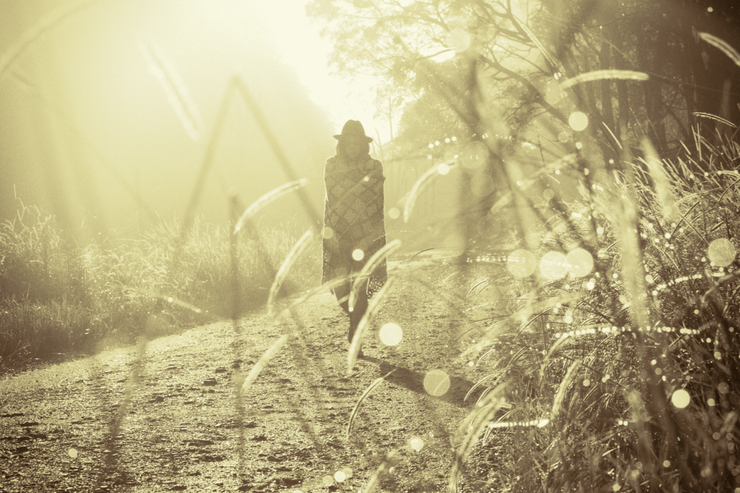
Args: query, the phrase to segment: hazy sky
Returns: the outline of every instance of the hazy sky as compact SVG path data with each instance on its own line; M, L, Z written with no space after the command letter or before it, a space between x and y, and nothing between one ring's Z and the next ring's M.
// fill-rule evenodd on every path
M98 230L142 224L142 209L137 207L130 191L135 189L161 218L182 215L194 189L217 123L222 129L214 147L214 163L202 183L204 194L199 211L207 217L226 218L227 197L234 193L244 206L287 179L249 109L239 98L232 99L224 116L217 118L230 79L237 74L259 105L298 175L312 179L311 194L321 196L321 168L336 143L332 137L348 118L360 119L373 137L376 127L385 140L385 127L374 124L373 98L365 84L330 77L326 59L330 48L305 16L305 0L107 0L91 1L15 0L3 2L0 20L0 64L9 59L0 81L0 221L12 215L15 192L27 203L36 203L74 227L96 221ZM282 203L281 218L290 216L296 204ZM57 15L75 5L84 6L63 17Z
M312 99L328 112L334 124L340 126L349 118L357 119L363 122L367 132L375 136L375 129L379 132L382 141L388 140L388 125L383 121L375 120L374 98L369 89L369 80L360 78L350 82L338 76L332 76L326 68L328 54L331 48L328 42L319 37L319 25L305 16L305 5L308 0L276 0L265 3L263 14L267 22L270 38L286 62L296 69L303 83L309 88Z

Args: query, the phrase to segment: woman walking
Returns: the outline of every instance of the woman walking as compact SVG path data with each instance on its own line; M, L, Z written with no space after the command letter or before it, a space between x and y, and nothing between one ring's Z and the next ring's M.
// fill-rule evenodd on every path
M384 221L384 200L383 185L385 179L381 162L369 156L369 145L373 138L366 136L362 124L355 120L348 120L344 126L340 135L333 136L338 140L336 155L327 159L324 172L326 194L324 212L322 283L338 278L345 280L332 290L340 305L349 317L348 341L351 343L358 325L368 306L368 299L383 286L387 279L386 264L384 260L365 280L356 280L353 274L358 274L367 261L386 244ZM354 308L349 306L349 293L357 281L358 295Z

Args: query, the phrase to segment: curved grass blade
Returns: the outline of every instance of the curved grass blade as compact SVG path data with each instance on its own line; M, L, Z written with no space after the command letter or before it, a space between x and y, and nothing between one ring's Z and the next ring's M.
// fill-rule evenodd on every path
M698 34L700 38L719 49L723 52L739 66L740 66L740 54L730 44L719 38L710 34L703 32L699 32Z
M491 374L481 379L473 385L466 395L464 399L465 400L474 393L477 388L481 387L483 383L490 378L494 378L496 380L503 376L524 353L528 349L525 347L521 347L499 371ZM478 402L483 402L485 395L489 392L486 392L479 397ZM498 366L498 361L492 365L494 366ZM503 359L502 357L499 362Z
M393 279L391 277L372 299L367 310L360 321L353 337L348 353L348 374L351 374L353 366L355 364L360 347L362 339L372 317L379 307L385 295L393 283Z
M491 379L495 381L499 378L505 373L509 366L497 372L487 375L476 382L469 390L466 394L463 400L465 401L479 388L487 381ZM484 397L485 394L480 397Z
M536 36L534 34L526 25L526 24L513 15L512 19L519 26L521 30L525 32L526 34L539 50L548 62L553 70L559 71L558 65Z
M557 350L563 345L566 340L570 339L570 336L566 333L557 339L553 345L550 348L547 354L543 360L543 364L541 369L540 376L542 378L544 374L544 363L548 361Z
M567 371L565 376L561 382L553 401L553 407L550 416L550 421L554 423L562 409L562 405L568 388L570 384L576 376L577 372L581 365L581 361L576 359L570 366Z
M419 251L414 254L408 261L408 263L409 263L415 260L415 258L423 253L434 250L436 249L434 247L430 247Z
M648 139L644 139L641 144L644 155L643 161L647 164L649 172L653 181L658 200L662 208L664 217L670 222L677 222L679 218L677 201L673 193L674 187L664 169L663 164L657 152Z
M578 301L581 295L574 293L565 293L558 296L554 296L531 304L508 316L501 320L497 327L513 326L525 324L535 314L542 313L553 308L558 304L565 304ZM484 343L480 343L472 346L464 351L460 356L466 356L474 352L484 349ZM491 331L487 337L491 337L495 334Z
M347 426L346 435L346 439L349 439L351 432L352 426L355 418L364 399L375 389L389 376L396 370L395 368L383 376L376 379L368 386L356 403L350 415L349 421Z
M505 397L501 395L508 384L505 382L498 386L486 396L462 422L458 428L458 435L463 434L462 440L460 444L456 449L455 460L450 475L450 491L458 491L458 478L463 465L471 452L480 435L498 410L506 405Z
M421 192L429 185L435 176L444 174L440 170L440 165L436 165L426 171L414 184L410 191L404 207L404 222L407 223L416 201ZM447 165L451 167L453 165L447 162Z
M598 70L585 73L566 79L559 84L562 89L566 89L581 83L609 79L644 81L649 80L649 76L647 73L635 71L610 69L612 70Z
M401 241L397 239L387 244L376 252L363 267L354 282L348 299L350 310L354 307L357 299L358 291L376 268L380 265L382 261L401 246Z
M491 280L489 279L483 279L472 286L469 290L466 295L466 297L470 297L470 295L480 287L483 286L480 290L475 293L478 294L483 291L491 284Z
M273 307L275 299L279 292L281 287L291 268L297 259L304 251L313 236L313 232L309 228L295 244L280 267L271 286L268 298L268 315L273 317Z
M333 288L347 282L348 277L339 277L341 278L336 278L317 287L309 291L294 301L283 313L288 313L301 304L318 295L324 294L327 290L331 292Z
M623 148L622 144L611 129L606 123L602 122L601 123L601 124L607 131L611 137L614 144L621 150L619 151L623 150Z
M268 363L287 342L289 338L289 334L285 334L272 345L262 356L252 369L243 383L240 390L242 395L245 395L253 383Z
M241 231L247 221L258 211L268 204L281 197L306 185L307 179L304 178L291 182L282 185L265 194L247 208L236 223L234 229L234 235Z
M276 135L269 126L267 119L262 111L255 101L243 80L238 77L234 77L232 84L247 105L255 121L260 128L263 136L267 142L283 171L288 178L298 182L295 171L277 139ZM317 213L313 203L304 190L298 190L298 196L304 210L310 218L316 222L320 222L321 218Z
M709 113L701 112L693 112L693 115L698 117L703 118L711 119L724 124L732 128L737 128L737 125L725 119L715 115Z
M194 140L198 140L204 132L204 126L199 111L191 98L186 86L172 65L166 58L159 48L151 43L141 42L140 48L152 72L164 89L168 100L187 133Z

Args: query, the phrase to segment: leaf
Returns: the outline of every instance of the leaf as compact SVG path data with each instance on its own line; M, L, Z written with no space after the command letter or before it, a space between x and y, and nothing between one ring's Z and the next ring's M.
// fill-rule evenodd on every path
M359 323L352 340L348 353L348 373L351 373L357 357L365 330L369 325L369 321L377 310L394 280L391 277L380 290L372 299L365 313Z
M266 351L252 369L243 383L241 389L242 395L245 395L253 383L268 363L287 342L289 338L289 334L285 334Z
M277 199L285 195L306 185L307 181L306 179L301 179L292 182L286 183L261 196L258 200L253 203L246 209L237 222L234 228L234 234L235 234L241 231L244 225L254 214L267 205Z
M358 295L358 291L363 285L365 280L369 279L372 273L387 257L401 246L401 240L395 239L378 250L367 262L361 270L353 284L352 290L351 290L348 302L350 308L354 307Z
M707 33L703 32L699 32L699 37L708 43L714 46L722 51L740 67L740 54L733 47L723 40L717 37Z
M282 285L290 270L290 269L297 259L305 249L313 236L313 232L309 228L294 245L284 261L279 268L271 287L267 303L269 316L273 316L273 309L274 301L278 294Z
M565 80L560 83L561 88L566 89L581 83L586 82L609 79L645 81L649 80L649 75L643 72L632 71L628 70L598 70L581 74Z

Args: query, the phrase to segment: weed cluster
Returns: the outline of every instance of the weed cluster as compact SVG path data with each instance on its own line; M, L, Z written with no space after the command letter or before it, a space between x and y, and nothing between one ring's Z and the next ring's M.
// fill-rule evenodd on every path
M231 317L234 305L243 313L265 304L277 268L296 240L289 226L238 236L237 269L232 269L231 240L229 231L221 227L202 225L196 221L179 250L177 257L179 226L173 223L165 223L136 239L105 239L82 246L64 237L53 216L46 215L35 206L27 206L20 202L14 220L0 224L0 357L4 363L35 358L48 358L58 353L87 352L105 344L131 342L144 333L149 337L166 334L214 318ZM283 288L282 294L314 284L319 275L315 248L312 255L303 255ZM236 290L234 272L238 273Z
M671 161L659 161L646 142L643 158L625 161L610 186L590 180L588 173L579 172L583 200L560 206L561 214L552 219L563 227L547 227L541 234L538 253L522 249L508 256L509 279L489 279L491 283L509 283L514 278L508 317L491 321L485 341L470 349L489 374L479 384L487 388L469 419L461 425L453 487L460 478L463 465L472 453L498 457L485 475L474 480L479 487L501 491L732 491L740 474L738 412L740 405L740 313L738 303L740 272L736 255L740 225L738 199L740 145L726 138L711 142L697 134L697 151Z

